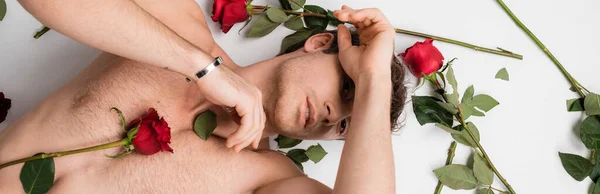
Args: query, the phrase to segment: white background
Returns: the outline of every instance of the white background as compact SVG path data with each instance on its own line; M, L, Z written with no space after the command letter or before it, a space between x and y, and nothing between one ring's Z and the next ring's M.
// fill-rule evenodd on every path
M578 113L565 112L565 100L576 97L575 93L570 92L568 83L555 66L533 42L515 25L494 0L420 0L416 1L400 0L390 1L378 0L362 1L358 0L332 1L309 0L307 4L317 4L329 9L337 9L344 3L356 8L376 7L382 10L395 27L439 35L489 47L501 47L525 55L525 60L519 60L482 53L440 42L434 42L447 59L460 58L454 65L461 92L474 82L476 94L485 93L494 96L501 104L482 118L472 119L480 129L482 143L497 167L519 193L587 193L591 182L588 178L580 183L571 178L562 167L557 152L569 152L587 156L588 152L578 138L578 129L574 126L582 116ZM100 52L52 31L37 40L31 37L42 25L20 7L15 0L7 0L8 8L7 16L0 24L0 90L13 100L13 107L10 111L6 122L0 124L0 131L18 119L52 92L56 90L72 78ZM529 0L525 1L507 0L508 5L552 51L578 80L590 90L600 92L599 72L600 38L600 2L592 0L573 0L567 1ZM407 123L401 132L393 136L397 193L432 193L437 182L432 170L442 166L445 160L447 150L452 138L443 131L432 126L420 127L410 111ZM248 39L244 37L248 28L237 34L243 24L238 24L227 34L221 34L216 23L208 22L216 40L238 64L247 65L275 56L279 50L280 40L292 31L279 27L274 33L259 39ZM343 143L338 141L319 141L329 153L320 164L305 164L306 174L333 187ZM423 39L399 34L396 38L396 49L401 52L415 42ZM468 147L459 144L454 163L465 163L472 152ZM510 74L510 83L494 79L495 72L505 66ZM199 1L208 19L211 12L212 0ZM279 5L275 0L256 0L253 5ZM471 191L453 191L444 187L444 193L474 193ZM504 188L497 179L494 185L499 188Z

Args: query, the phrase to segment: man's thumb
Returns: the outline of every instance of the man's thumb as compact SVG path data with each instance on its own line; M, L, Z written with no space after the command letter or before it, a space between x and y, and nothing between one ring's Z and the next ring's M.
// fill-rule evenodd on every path
M341 24L339 25L338 26L338 44L339 50L343 50L348 48L352 46L352 44L351 35L349 30L345 25Z

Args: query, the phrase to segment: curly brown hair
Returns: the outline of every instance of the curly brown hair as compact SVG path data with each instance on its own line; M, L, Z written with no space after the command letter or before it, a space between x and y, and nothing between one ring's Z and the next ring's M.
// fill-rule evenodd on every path
M399 130L400 125L398 121L404 109L406 97L406 88L404 83L405 77L405 69L397 58L391 55L391 66L390 64L391 71L392 91L390 111L390 117L391 131L395 132ZM334 35L333 42L330 48L322 52L329 54L337 54L339 51L337 40L337 30L323 32L326 33L330 33ZM295 51L303 47L306 40L300 42L285 49L282 54L290 53ZM360 44L358 35L356 31L351 30L352 44L357 46Z

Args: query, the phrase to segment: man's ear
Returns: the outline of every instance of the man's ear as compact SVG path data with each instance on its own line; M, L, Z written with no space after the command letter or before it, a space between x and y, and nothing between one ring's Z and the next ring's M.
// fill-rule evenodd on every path
M335 38L333 34L329 33L320 33L312 36L308 38L304 45L304 50L307 52L321 51L324 50L329 49L333 43L334 39Z

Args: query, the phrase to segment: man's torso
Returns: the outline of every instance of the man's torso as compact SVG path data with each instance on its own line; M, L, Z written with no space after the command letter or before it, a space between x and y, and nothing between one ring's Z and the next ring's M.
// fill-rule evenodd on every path
M172 132L171 146L175 153L162 152L151 156L133 154L117 159L111 159L105 156L119 153L119 148L56 158L56 181L51 193L199 193L247 193L276 180L303 175L287 157L272 151L255 152L247 150L238 153L226 148L223 140L213 136L206 142L197 137L191 129L194 117L201 111L198 107L204 100L199 98L200 93L194 84L185 82L185 77L175 73L146 65L105 53L100 56L73 80L33 109L19 120L0 133L0 163L29 156L41 152L47 153L82 148L118 140L123 135L117 114L109 110L112 106L122 110L128 122L145 113L148 108L153 107L168 122ZM12 193L22 191L19 179L21 164L0 170L0 193Z

